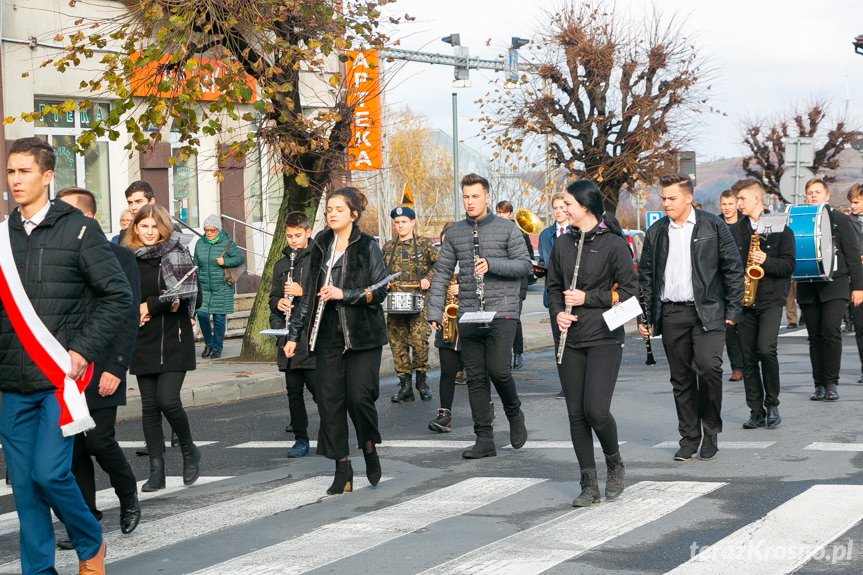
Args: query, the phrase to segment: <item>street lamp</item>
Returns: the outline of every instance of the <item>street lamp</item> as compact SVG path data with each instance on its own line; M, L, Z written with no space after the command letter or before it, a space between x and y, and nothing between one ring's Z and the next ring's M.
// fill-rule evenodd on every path
M460 39L460 34L451 34L450 36L444 37L442 41L452 46L455 58L463 60L463 65L459 64L454 67L454 78L452 84L454 88L470 87L469 70L469 49L465 46L461 46ZM459 184L458 129L458 114L457 93L453 91L452 96L453 122L453 170L454 192L454 221L459 221L461 210L461 192Z

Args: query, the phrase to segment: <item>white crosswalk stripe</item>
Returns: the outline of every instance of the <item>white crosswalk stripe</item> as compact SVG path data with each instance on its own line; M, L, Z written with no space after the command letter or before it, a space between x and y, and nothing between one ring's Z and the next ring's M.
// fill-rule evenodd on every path
M625 496L618 501L576 511L503 539L423 572L423 575L464 573L469 574L501 574L524 575L540 573L558 564L575 557L620 535L651 522L724 485L719 482L640 482L625 491Z
M233 575L286 575L305 572L323 566L381 544L403 535L423 528L432 523L463 514L513 494L545 480L532 478L480 478L467 479L454 485L402 503L322 527L308 534L197 572L194 575L228 574Z
M377 449L464 449L474 445L474 440L446 440L435 439L431 440L389 440L377 445ZM232 449L286 449L292 447L295 442L289 441L254 441L228 446ZM573 446L570 440L555 441L551 440L529 440L522 449L565 449L572 450ZM316 448L317 442L313 440L309 442L311 448ZM594 448L601 448L600 442L594 442ZM619 445L625 445L627 441L618 441ZM511 444L504 444L504 448L511 448Z
M766 441L762 442L752 441L719 441L719 450L728 449L732 450L741 449L765 449L775 444L775 441ZM681 446L678 441L667 441L652 446L656 449L677 449Z
M118 441L118 443L121 448L132 449L141 449L146 447L146 443L143 441ZM195 441L195 446L201 447L216 444L220 442L215 441ZM170 442L166 440L165 445L166 450L171 447Z
M815 556L821 549L863 519L863 485L816 485L773 510L763 517L702 550L691 548L698 554L666 575L734 575L742 573L749 575L779 575L792 572Z
M839 452L843 451L854 452L859 452L863 451L863 443L841 443L819 442L814 442L803 448L806 450L825 451Z

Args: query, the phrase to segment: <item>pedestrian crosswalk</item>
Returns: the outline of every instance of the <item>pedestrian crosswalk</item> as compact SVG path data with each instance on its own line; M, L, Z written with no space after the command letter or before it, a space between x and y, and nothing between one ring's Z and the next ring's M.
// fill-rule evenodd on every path
M411 474L387 474L376 488L371 488L357 468L353 493L335 497L324 494L332 476L317 474L298 479L287 477L258 484L244 477L200 478L197 490L218 489L219 497L195 495L195 491L160 490L143 502L145 512L139 527L131 535L106 530L108 572L136 574L157 572L195 575L296 574L311 572L354 573L491 574L588 573L615 571L614 565L601 566L611 556L603 550L632 544L627 554L636 555L651 544L678 551L649 557L652 566L639 568L639 572L673 575L777 575L796 572L809 562L825 561L826 573L860 572L851 534L863 517L863 485L815 484L799 487L765 507L756 517L719 510L740 498L739 486L730 481L671 480L634 482L619 499L578 510L569 506L569 500L577 494L578 484L545 477L520 476L417 479ZM12 532L0 533L0 574L21 572ZM73 573L78 561L73 552L57 552L58 572ZM406 542L421 536L427 552L406 553ZM273 537L274 525L297 526L281 539ZM107 509L114 494L100 493L102 507ZM714 519L721 519L722 529L703 528ZM190 553L184 550L202 546L210 552ZM159 512L146 512L153 505Z

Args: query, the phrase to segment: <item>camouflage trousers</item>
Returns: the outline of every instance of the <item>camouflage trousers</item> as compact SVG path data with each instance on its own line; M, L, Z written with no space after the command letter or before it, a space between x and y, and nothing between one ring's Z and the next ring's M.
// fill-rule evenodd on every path
M431 327L425 318L425 313L415 314L387 314L387 333L396 372L399 376L410 374L414 371L427 371L429 367L428 359L429 339L431 332ZM411 348L413 350L412 359L410 352Z

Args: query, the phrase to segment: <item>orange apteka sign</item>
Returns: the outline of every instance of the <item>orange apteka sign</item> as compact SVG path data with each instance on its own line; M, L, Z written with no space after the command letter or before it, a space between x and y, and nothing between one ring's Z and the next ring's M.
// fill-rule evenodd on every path
M370 170L382 168L382 134L379 54L377 50L367 50L363 51L348 51L347 74L347 104L352 111L351 132L351 139L348 151L350 170Z
M156 62L150 62L135 69L133 73L131 84L133 95L139 97L154 95L165 98L172 98L181 92L180 82L185 83L187 79L179 81L171 75L171 70L166 70L159 76L159 68L168 62L172 56L165 54ZM215 81L226 73L226 65L220 60L205 58L196 59L197 64L191 73L192 78L201 86L201 95L197 99L203 101L214 101L218 99L221 93ZM251 90L250 98L242 100L247 103L253 103L256 99L256 80L250 76L246 74L246 84ZM160 91L158 85L163 82L167 82L169 89ZM204 65L209 65L213 70L206 69ZM133 54L133 61L138 54Z

